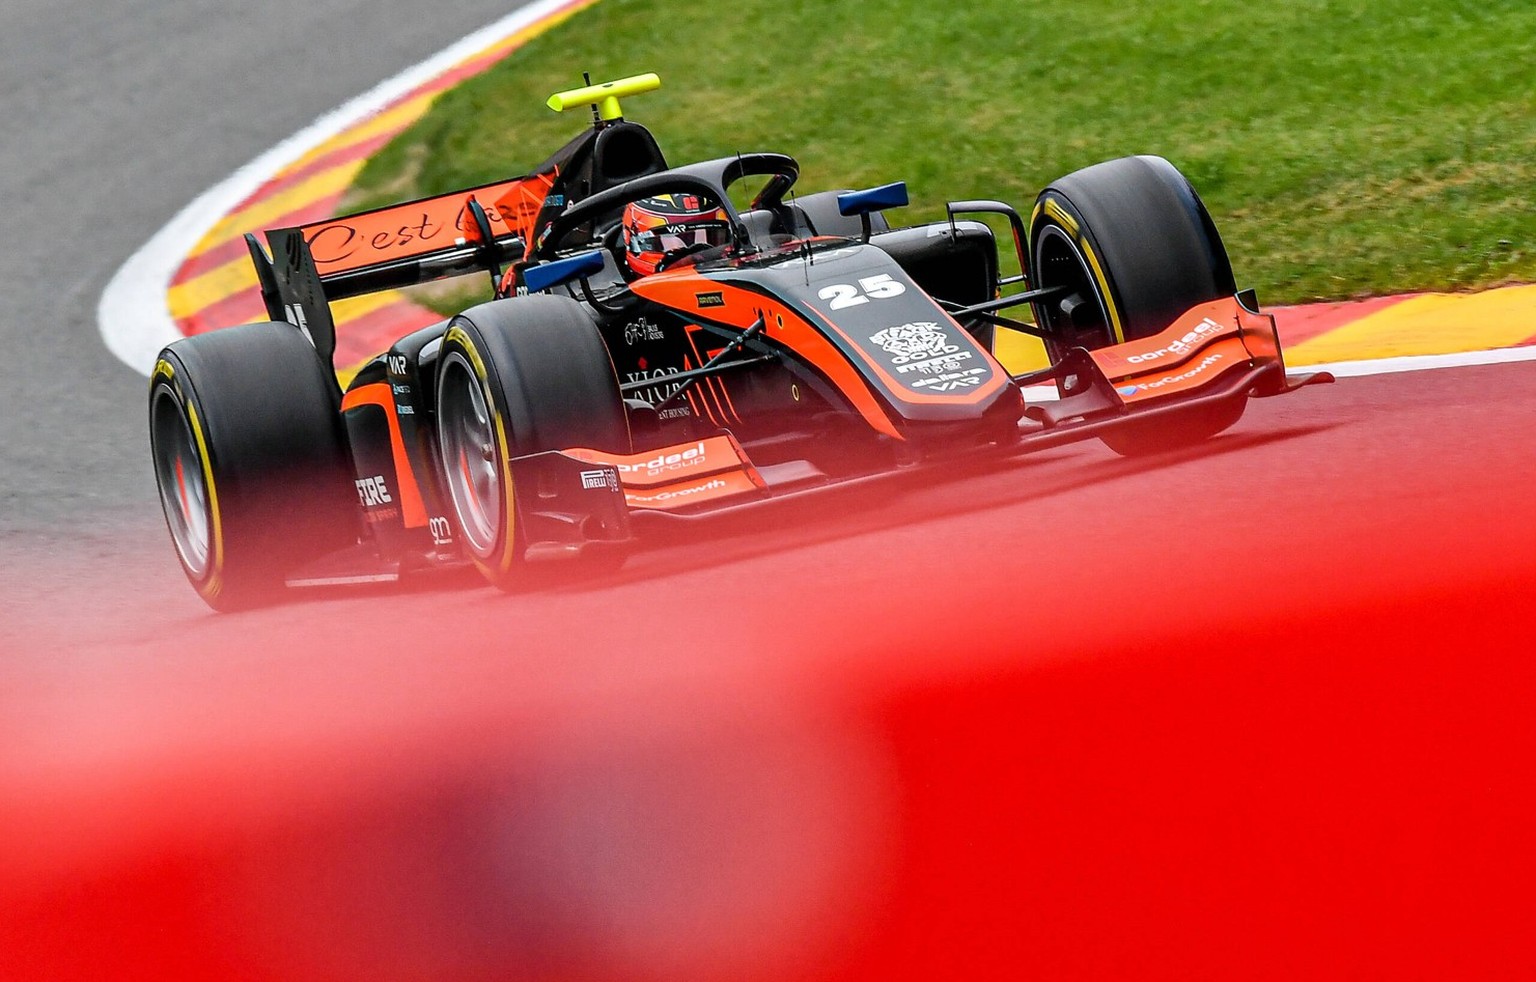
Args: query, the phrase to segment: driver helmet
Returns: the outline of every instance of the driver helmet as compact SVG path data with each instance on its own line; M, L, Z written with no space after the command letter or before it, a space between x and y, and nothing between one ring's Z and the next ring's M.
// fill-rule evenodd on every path
M695 246L719 246L730 242L730 228L728 214L709 198L689 193L676 193L641 199L627 205L621 218L626 259L631 269L640 276L651 275L668 254Z

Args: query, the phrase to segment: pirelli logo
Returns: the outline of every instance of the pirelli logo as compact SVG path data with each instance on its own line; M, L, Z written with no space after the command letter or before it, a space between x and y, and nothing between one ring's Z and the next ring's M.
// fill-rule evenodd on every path
M617 474L610 470L585 470L580 473L581 484L584 490L619 490L619 485Z

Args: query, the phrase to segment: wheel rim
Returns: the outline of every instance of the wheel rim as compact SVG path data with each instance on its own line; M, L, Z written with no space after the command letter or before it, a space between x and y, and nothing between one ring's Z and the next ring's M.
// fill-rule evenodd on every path
M157 391L152 410L151 432L157 484L168 527L180 559L192 579L201 580L208 573L211 548L211 513L208 490L204 477L203 462L189 421L180 401L163 385Z
M1035 247L1036 288L1065 287L1064 297L1078 294L1095 305L1092 321L1079 327L1060 309L1058 300L1041 304L1039 312L1045 322L1041 325L1061 350L1056 353L1059 358L1068 348L1080 346L1092 349L1105 346L1114 341L1104 298L1086 260L1076 242L1062 230L1053 225L1046 225L1038 231Z
M483 558L490 555L496 546L501 526L502 491L494 426L483 387L476 373L460 353L454 352L447 356L440 382L439 405L439 431L443 470L462 533L475 554Z

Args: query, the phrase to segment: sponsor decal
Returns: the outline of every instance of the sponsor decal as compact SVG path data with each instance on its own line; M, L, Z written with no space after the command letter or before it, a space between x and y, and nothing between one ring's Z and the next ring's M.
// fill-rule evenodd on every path
M662 409L658 414L659 418L664 420L671 419L687 418L693 415L691 409L686 406L675 406Z
M660 227L660 234L681 235L693 233L702 229L719 228L727 227L725 222L719 221L687 223L669 223ZM655 232L658 230L654 228L650 230Z
M386 366L389 373L393 375L402 376L408 374L408 368L406 356L402 355L391 354L386 356Z
M1205 357L1201 362L1179 375L1170 375L1154 381L1140 383L1139 389L1154 391L1163 387L1187 381L1205 372L1208 368L1225 360L1225 356L1218 351Z
M361 504L365 507L374 507L392 504L393 500L383 476L377 475L371 477L361 478L354 481Z
M395 397L395 407L397 415L416 415L412 399L413 391L411 386L391 383L391 390Z
M606 464L614 468L623 486L627 488L646 488L692 478L700 478L743 466L743 458L728 436L716 436L631 455L618 455L582 448L564 450L567 455L586 462Z
M694 506L705 502L751 494L755 495L763 492L763 487L741 469L710 475L706 475L647 489L627 489L625 493L626 504L631 508L664 510Z
M683 382L660 382L667 377L680 373L682 369L675 367L662 367L625 373L625 382L630 383L654 380L662 383L638 390L632 393L652 403L660 403L682 388Z
M554 194L544 198L543 207L564 208L566 200L564 194Z
M935 322L913 322L883 330L871 336L869 340L885 349L903 382L915 391L948 392L981 385L991 374L985 365L967 365L975 360L975 353L954 343L943 327Z
M980 385L989 372L984 366L961 371L949 372L931 377L914 380L910 384L913 389L946 392Z
M974 359L974 353L966 351L956 351L931 359L899 365L897 369L898 373L903 375L915 372L931 374L953 370L959 366L960 362Z
M666 502L724 489L728 486L726 481L715 477L704 483L671 490L665 490L649 494L634 492L627 493L626 498L629 503L642 505Z
M617 475L614 471L606 470L590 470L579 473L583 489L590 490L606 490L615 491L619 490L619 483Z
M447 517L436 516L429 519L428 526L435 546L444 546L453 544L452 524Z
M303 226L302 230L321 275L370 266L384 261L427 254L473 238L476 232L466 225L468 199L460 191L434 198ZM512 233L529 239L533 217L554 181L553 173L529 178L519 178L477 190L476 197L494 199L497 203L483 208L494 235L500 238Z
M702 440L684 449L671 448L671 452L657 454L649 459L634 463L618 463L614 465L622 475L633 475L651 478L683 471L700 466L707 458L705 446Z
M443 222L434 222L432 214L425 210L409 213L402 208L377 215L360 215L351 223L341 221L326 223L311 233L308 243L317 265L322 266L346 262L360 249L388 255L418 242L429 243L445 230ZM397 224L380 225L393 219Z
M404 209L391 209L385 212L355 216L352 221L336 221L323 224L308 234L308 243L315 262L323 271L326 266L345 264L350 268L369 264L409 248L416 253L430 251L437 244L427 245L445 231L445 222L432 220L437 217L425 210L410 212ZM355 254L364 252L360 261L353 261Z
M1140 390L1140 386L1134 385L1120 387L1117 391L1120 395L1125 396L1133 395Z
M961 351L960 347L951 343L945 331L936 322L915 322L885 329L869 337L872 342L881 346L892 358L893 364L900 366L913 362L951 356Z
M712 292L696 293L696 303L699 308L708 308L723 307L725 303L723 296L723 292Z
M554 222L551 221L546 223L538 233L536 239L534 251L542 248L546 241L554 226ZM525 289L520 292L526 292Z
M646 318L641 318L625 326L623 336L626 344L634 345L643 341L659 341L664 339L664 335L660 327Z
M1230 330L1209 317L1205 317L1182 337L1169 342L1165 346L1152 351L1129 355L1124 360L1129 364L1139 364L1160 359L1169 355L1185 355L1206 340Z

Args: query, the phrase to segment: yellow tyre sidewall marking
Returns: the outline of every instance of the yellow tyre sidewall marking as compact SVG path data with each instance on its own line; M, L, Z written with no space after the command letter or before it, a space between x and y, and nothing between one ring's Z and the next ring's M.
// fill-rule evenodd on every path
M1078 234L1077 239L1078 243L1088 261L1099 288L1101 297L1110 319L1114 343L1122 343L1126 340L1119 312L1109 288L1107 279L1096 254L1084 235Z
M503 545L499 559L491 565L494 571L504 574L510 571L515 560L515 495L510 464L511 458L505 423L498 403L491 389L489 377L483 360L469 334L461 326L453 325L445 336L444 343L458 345L472 365L492 420L497 442L504 491L501 504L505 511ZM478 565L486 566L471 550L471 556Z
M1126 340L1122 319L1101 263L1080 222L1064 205L1071 204L1052 189L1037 202L1031 213L1030 226L1031 230L1043 211L1046 217L1060 226L1079 249L1087 263L1097 285L1102 302L1109 319L1113 343L1122 343Z
M1075 239L1079 235L1079 225L1075 218L1065 211L1055 199L1047 198L1044 203L1044 209L1046 214L1054 219L1071 233Z
M196 444L200 465L207 490L211 538L211 553L208 569L202 581L195 585L199 593L210 600L222 593L224 555L221 517L217 490L203 427L195 405L183 389L171 362L163 358L158 360L151 378L152 387L162 379L170 386L184 412Z

